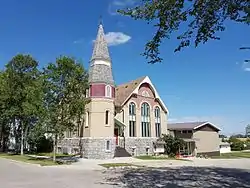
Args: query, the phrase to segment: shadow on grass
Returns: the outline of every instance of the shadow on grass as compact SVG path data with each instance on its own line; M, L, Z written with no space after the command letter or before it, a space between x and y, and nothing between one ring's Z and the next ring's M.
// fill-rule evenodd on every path
M250 172L237 169L222 168L196 167L184 167L180 168L152 168L132 169L124 171L117 172L113 172L114 174L111 179L110 171L108 176L105 180L106 184L121 185L121 184L125 187L131 188L135 188L139 187L142 188L170 187L176 188L193 187L233 187L250 188Z

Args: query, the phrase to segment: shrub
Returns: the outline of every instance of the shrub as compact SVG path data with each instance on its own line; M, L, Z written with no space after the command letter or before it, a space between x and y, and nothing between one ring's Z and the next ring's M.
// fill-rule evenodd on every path
M231 150L234 151L240 151L244 149L244 142L236 138L231 137L229 140L231 146Z
M174 157L179 152L179 148L183 146L185 142L184 141L183 139L178 138L174 137L171 135L169 135L163 134L161 138L159 139L165 142L164 149L165 147L165 153L170 157Z

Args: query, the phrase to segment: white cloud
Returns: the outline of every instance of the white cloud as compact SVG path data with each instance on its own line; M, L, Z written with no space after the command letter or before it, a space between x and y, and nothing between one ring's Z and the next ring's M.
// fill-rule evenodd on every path
M131 40L131 36L125 34L121 32L108 32L105 36L107 42L109 46L114 46L126 43L130 40Z
M108 10L109 14L114 16L119 14L117 12L118 9L122 9L128 6L131 6L135 4L135 0L113 0L109 5Z
M249 72L250 71L250 67L246 67L245 69L244 67L244 71L248 71Z

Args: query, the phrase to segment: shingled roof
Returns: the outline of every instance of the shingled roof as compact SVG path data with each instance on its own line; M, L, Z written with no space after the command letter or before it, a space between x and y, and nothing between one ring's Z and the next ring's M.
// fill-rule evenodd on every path
M137 79L124 84L122 84L116 87L116 92L115 105L117 106L121 106L124 102L130 95L138 86L145 78L147 76L142 76L144 77L141 77Z
M172 123L168 124L168 129L171 130L185 130L196 129L200 127L208 124L215 128L215 129L220 130L218 127L207 121L202 121L204 122L188 122L176 123Z

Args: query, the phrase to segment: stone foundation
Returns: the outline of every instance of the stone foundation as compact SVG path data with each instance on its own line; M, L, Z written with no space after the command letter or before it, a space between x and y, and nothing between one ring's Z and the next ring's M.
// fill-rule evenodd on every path
M82 139L83 149L83 154L84 158L93 159L109 159L114 157L115 147L116 147L115 138L113 137L109 138L84 138Z
M109 159L114 157L114 154L116 145L115 141L117 140L113 137L109 137L111 138L82 138L81 143L82 144L83 156L84 158L93 159ZM57 151L58 153L77 154L80 152L80 139L78 138L66 138L58 142Z
M154 150L153 141L154 143L157 139L158 138L150 137L126 137L125 140L125 149L133 156L147 155L151 155L154 154ZM123 137L119 137L119 146L124 147L124 139Z

